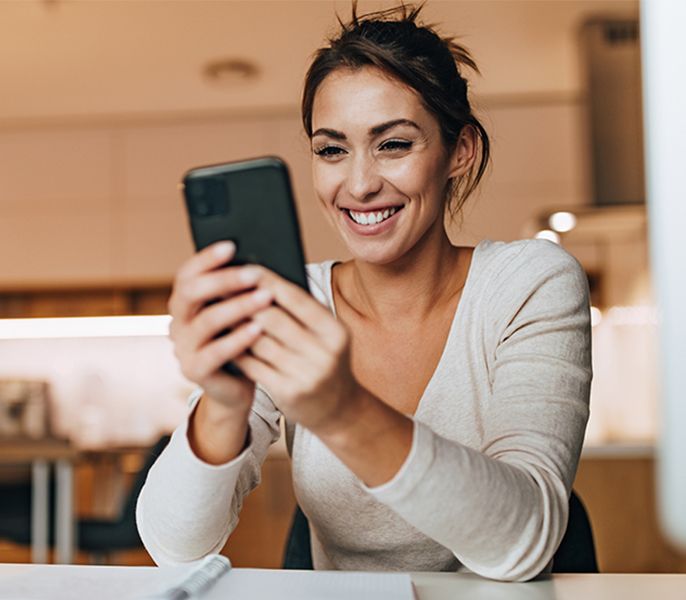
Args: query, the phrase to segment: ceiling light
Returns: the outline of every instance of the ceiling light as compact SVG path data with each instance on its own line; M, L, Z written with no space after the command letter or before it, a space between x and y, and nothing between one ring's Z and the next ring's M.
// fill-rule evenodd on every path
M203 73L206 78L214 84L227 85L231 85L240 84L250 80L256 79L259 74L259 68L255 63L246 59L234 58L224 58L207 63L203 69Z
M576 216L570 212L564 211L554 213L549 217L548 222L551 229L557 232L563 233L571 231L576 226L577 220Z

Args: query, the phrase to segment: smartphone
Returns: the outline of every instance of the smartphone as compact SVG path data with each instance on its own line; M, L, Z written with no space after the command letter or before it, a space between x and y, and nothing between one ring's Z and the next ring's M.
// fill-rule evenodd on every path
M260 264L308 291L304 254L289 173L284 161L276 157L262 157L253 159L190 169L183 177L182 186L193 240L197 251L218 241L230 240L236 244L236 253L229 265ZM234 365L228 364L223 367L228 373L236 375L241 371Z

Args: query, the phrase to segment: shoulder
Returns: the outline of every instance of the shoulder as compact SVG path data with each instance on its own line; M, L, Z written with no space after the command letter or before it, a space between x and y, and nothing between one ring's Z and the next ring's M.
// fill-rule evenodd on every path
M583 269L576 259L557 244L546 240L528 239L511 242L495 242L487 240L480 243L475 252L478 257L478 268L480 277L488 283L489 287L495 286L503 290L510 289L514 294L519 289L529 289L534 285L556 275L564 275L582 281L586 279Z
M498 321L508 322L525 307L530 311L537 311L547 315L550 311L569 312L583 312L588 310L589 301L588 282L584 270L575 258L558 245L545 240L522 240L513 242L482 242L476 249L476 296L487 301L480 307Z

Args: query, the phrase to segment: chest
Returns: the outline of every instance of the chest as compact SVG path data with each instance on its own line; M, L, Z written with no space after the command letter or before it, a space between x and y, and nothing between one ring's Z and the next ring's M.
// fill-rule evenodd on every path
M382 331L351 319L346 322L352 337L352 370L357 380L367 389L382 400L404 414L414 414L420 401L440 362L450 333L455 307L451 306L435 313L429 321L410 327L400 327L392 331Z

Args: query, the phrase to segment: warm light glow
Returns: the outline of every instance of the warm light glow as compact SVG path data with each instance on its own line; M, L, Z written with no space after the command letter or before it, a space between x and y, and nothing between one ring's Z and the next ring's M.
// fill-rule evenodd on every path
M154 316L122 316L100 317L48 318L0 319L0 339L33 339L66 338L121 337L156 336L167 336L171 319L170 315L156 315Z
M546 229L538 232L534 237L537 239L543 239L559 244L560 242L560 236L556 232L551 230Z
M655 306L613 306L608 310L607 315L608 320L612 325L621 326L635 326L658 325L658 314Z
M577 220L575 215L570 212L556 212L550 216L548 221L551 229L557 232L563 233L571 231L576 226Z
M591 306L590 310L591 318L591 323L592 327L597 326L601 321L603 316L601 310L595 306Z

